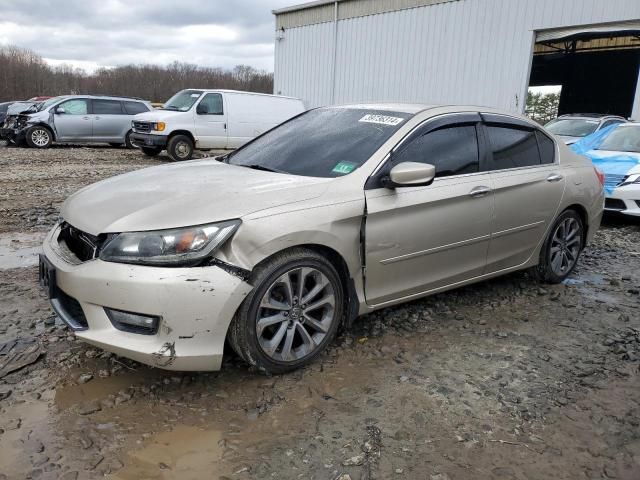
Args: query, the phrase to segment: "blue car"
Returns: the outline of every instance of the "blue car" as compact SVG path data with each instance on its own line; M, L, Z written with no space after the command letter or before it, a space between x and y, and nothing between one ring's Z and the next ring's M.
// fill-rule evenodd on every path
M625 123L606 128L584 138L571 146L574 151L591 159L594 165L605 174L605 210L617 212L633 216L640 216L640 123Z

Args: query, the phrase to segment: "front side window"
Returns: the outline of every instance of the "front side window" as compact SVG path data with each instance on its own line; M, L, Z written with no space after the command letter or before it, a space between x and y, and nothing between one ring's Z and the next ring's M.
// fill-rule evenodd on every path
M191 109L192 107L201 96L203 92L202 90L190 90L182 90L176 94L167 101L162 109L166 110L170 110L179 111L185 112Z
M319 108L304 113L282 124L241 148L227 157L230 164L274 171L296 175L331 178L347 175L361 166L413 115L401 112L372 110L356 108Z
M404 162L416 162L435 165L436 169L436 177L442 177L479 172L479 161L478 144L475 125L457 126L443 128L427 133L417 138L410 143L393 158L393 164Z
M222 95L218 93L208 93L203 97L202 101L198 104L197 111L198 114L213 115L223 115L223 102Z
M122 114L122 109L120 101L108 100L99 100L93 99L93 113L97 115L117 115Z
M61 103L58 107L64 109L65 114L74 115L84 115L88 114L88 101L85 99L73 99Z
M486 129L493 154L489 170L497 170L524 167L539 165L541 162L535 132L531 130L523 130L514 128L499 126L488 126Z

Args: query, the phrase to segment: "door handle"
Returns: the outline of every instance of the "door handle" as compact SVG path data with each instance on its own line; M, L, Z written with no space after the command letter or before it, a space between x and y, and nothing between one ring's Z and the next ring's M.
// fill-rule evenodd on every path
M562 175L556 174L552 174L548 176L546 180L549 182L558 182L562 180L563 180L564 177Z
M100 120L101 117L99 116L95 116L95 120Z
M473 188L469 194L469 196L474 197L472 198L477 198L486 196L492 190L488 187L484 186L479 186L474 188Z
M86 116L82 118L84 119L82 120L90 120L90 117Z

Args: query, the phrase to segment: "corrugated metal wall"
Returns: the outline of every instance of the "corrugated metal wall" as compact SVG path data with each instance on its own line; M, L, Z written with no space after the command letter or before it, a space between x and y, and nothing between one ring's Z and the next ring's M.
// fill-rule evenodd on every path
M287 29L281 40L276 40L275 93L301 97L309 107L337 103L368 101L400 101L430 103L467 103L494 106L514 111L521 111L528 81L534 34L536 30L628 20L640 18L640 0L463 0L379 14L340 20L337 27L337 46L334 41L334 22ZM335 87L332 79L335 44Z

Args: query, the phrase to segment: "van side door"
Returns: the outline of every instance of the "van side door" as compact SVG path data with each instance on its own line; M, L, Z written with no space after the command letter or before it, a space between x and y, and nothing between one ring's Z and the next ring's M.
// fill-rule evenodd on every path
M227 121L227 114L225 110L224 96L220 93L212 92L204 95L196 106L194 116L196 144L196 148L217 149L223 149L228 148Z
M487 274L518 266L528 261L535 249L542 241L546 232L557 213L565 188L565 180L558 162L555 142L542 132L524 121L500 115L491 115L483 114L484 121L483 130L489 150L487 169L491 174L494 191L494 217L492 223L491 240L487 257ZM548 150L551 143L551 153L543 153Z
M130 117L124 112L121 100L103 99L97 99L92 99L93 129L93 140L99 142L123 142L127 131L131 128Z

